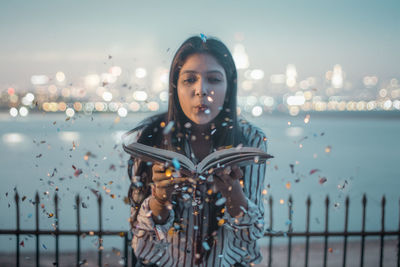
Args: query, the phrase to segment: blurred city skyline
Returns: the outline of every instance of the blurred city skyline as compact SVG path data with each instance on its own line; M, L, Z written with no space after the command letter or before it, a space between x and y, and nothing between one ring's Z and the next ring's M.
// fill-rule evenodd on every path
M285 2L265 1L204 1L200 3L180 1L121 1L114 3L107 1L56 1L1 2L0 33L3 40L0 44L0 103L2 107L32 107L34 98L39 109L64 111L75 103L99 102L99 110L116 110L125 105L125 110L147 110L148 101L157 102L150 109L158 110L166 98L168 71L173 55L181 43L190 36L203 34L221 39L230 49L235 59L239 74L238 93L240 106L252 109L257 105L266 110L276 109L281 102L296 115L300 110L349 110L400 109L400 54L398 50L400 22L400 1L344 1L326 2L313 0ZM111 101L116 102L112 109L105 104ZM89 104L92 110L96 104Z

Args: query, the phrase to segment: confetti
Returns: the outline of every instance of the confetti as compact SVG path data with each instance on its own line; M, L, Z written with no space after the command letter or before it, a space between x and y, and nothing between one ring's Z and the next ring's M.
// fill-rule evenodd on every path
M47 246L46 248L45 244L42 243L42 247L47 250Z
M164 128L163 133L165 135L169 134L172 129L174 125L174 121L170 121L166 127Z
M200 37L202 40L204 44L207 40L207 38L205 34L201 33L200 32Z
M330 153L331 151L331 146L327 146L325 149L325 151L326 153Z
M319 179L319 183L322 184L324 184L327 180L327 178L326 177L322 177Z
M226 198L225 197L221 197L223 198L218 199L215 203L216 206L220 206L224 204L226 202Z
M289 189L291 188L291 183L289 182L286 183L286 188Z
M291 169L291 172L293 175L294 171L294 164L291 164L289 165Z
M210 250L210 247L207 242L203 242L202 244L203 248L207 251Z
M177 158L173 158L172 161L172 163L175 169L178 170L180 169L180 164Z
M318 169L312 169L309 174L311 175L315 173L316 172L321 171Z
M333 248L329 248L328 251L330 253L334 252L333 251Z
M23 239L20 243L20 246L24 247L24 241Z
M42 154L40 154L35 157L38 158L42 157Z

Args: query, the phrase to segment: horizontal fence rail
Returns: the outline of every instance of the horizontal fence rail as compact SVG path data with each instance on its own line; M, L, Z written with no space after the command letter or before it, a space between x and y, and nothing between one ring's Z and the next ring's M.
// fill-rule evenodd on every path
M276 238L283 237L287 238L287 266L290 267L292 258L292 237L305 237L304 256L304 266L309 267L310 237L323 237L324 242L323 261L320 266L327 266L328 260L328 241L329 237L343 237L343 251L342 266L345 267L347 263L348 237L361 237L360 246L360 267L364 266L365 240L366 236L375 236L380 237L379 242L379 266L383 267L384 245L384 236L391 236L397 237L397 251L396 259L397 267L400 267L400 199L398 204L399 220L398 231L385 231L385 217L386 199L383 195L381 202L381 227L380 231L366 231L366 216L367 196L364 194L361 202L362 206L361 231L348 231L349 211L350 199L346 196L345 203L344 231L329 231L329 210L330 200L328 196L325 199L325 206L324 231L310 231L310 219L311 199L309 196L306 201L306 227L305 231L293 231L293 199L289 195L288 204L288 227L287 231L273 231L273 199L270 195L268 199L269 219L269 225L264 235L269 241L267 264L268 267L273 266L272 250L274 245L273 240ZM16 206L16 229L0 229L0 235L16 235L16 266L21 266L20 259L20 235L35 235L35 260L36 266L40 266L40 255L39 250L40 236L47 235L51 235L55 237L55 259L54 266L59 266L59 236L76 236L76 266L82 266L81 253L81 239L85 236L97 236L99 241L97 252L97 265L102 267L103 236L118 236L122 238L123 256L123 266L136 266L136 258L130 244L131 239L129 231L123 231L103 230L102 225L102 198L101 194L97 194L98 211L98 230L86 231L81 231L80 214L80 198L78 194L75 199L76 209L76 230L59 230L59 221L58 206L59 198L57 193L54 194L55 220L54 230L39 230L39 208L40 202L39 193L36 191L34 206L35 204L35 230L24 230L20 229L20 198L17 191L14 198Z

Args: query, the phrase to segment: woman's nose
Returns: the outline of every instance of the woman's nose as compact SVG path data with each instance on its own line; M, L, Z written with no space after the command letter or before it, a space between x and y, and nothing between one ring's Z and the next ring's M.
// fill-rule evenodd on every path
M198 85L197 84L195 94L199 96L206 96L207 94L207 89L208 91L207 84L205 82L201 81L200 81Z

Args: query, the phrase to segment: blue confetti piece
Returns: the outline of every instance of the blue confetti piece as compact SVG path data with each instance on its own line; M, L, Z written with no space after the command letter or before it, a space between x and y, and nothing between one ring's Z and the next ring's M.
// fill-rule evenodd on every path
M172 163L175 169L178 170L180 169L180 165L179 161L175 158L173 158L172 161Z
M47 250L47 248L42 242L42 247Z
M287 225L289 225L293 222L291 220L287 220L285 223Z
M207 37L202 33L201 32L200 36L203 42L205 43L207 41Z

